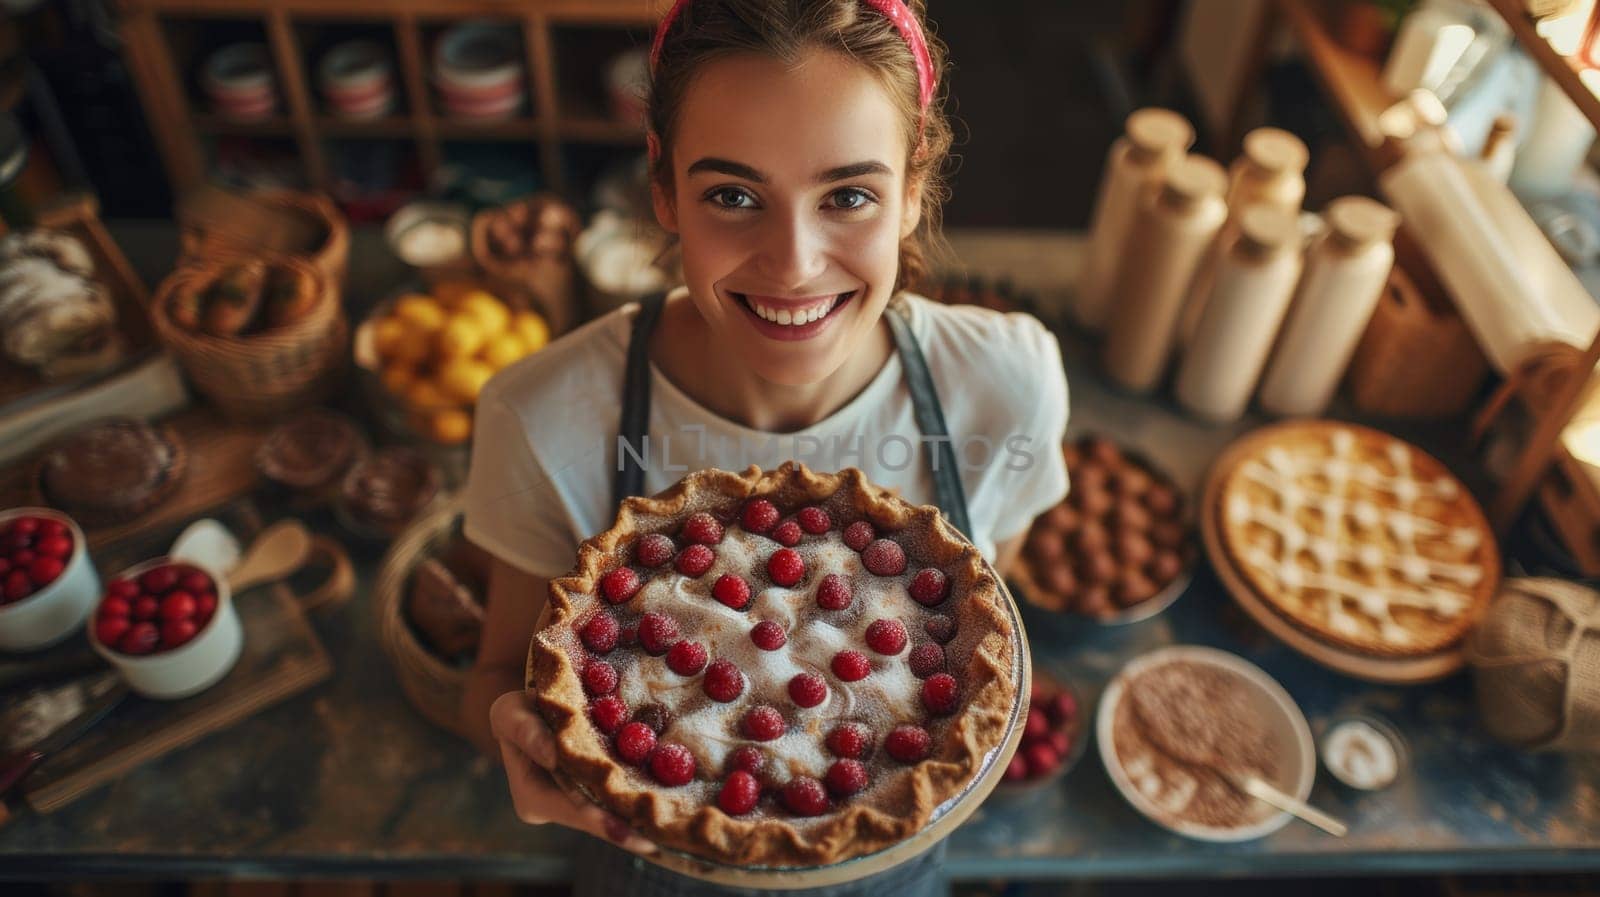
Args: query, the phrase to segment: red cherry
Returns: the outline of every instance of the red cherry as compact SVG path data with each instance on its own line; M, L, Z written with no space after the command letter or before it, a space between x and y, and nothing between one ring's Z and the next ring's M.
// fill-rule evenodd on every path
M1026 720L1024 731L1024 737L1030 739L1039 739L1045 737L1050 732L1050 724L1044 713L1037 706L1029 709Z
M20 568L28 566L38 557L37 552L29 548L24 548L13 552L10 558L14 567Z
M708 654L704 646L699 643L685 640L674 644L666 655L666 662L669 668L680 675L691 676L699 673L707 664Z
M888 539L877 539L866 547L862 552L863 565L875 575L885 577L899 575L905 571L906 560L903 548L897 543Z
M37 557L29 566L29 575L38 588L43 588L52 583L62 574L65 565L59 557Z
M186 643L194 637L197 631L195 623L189 619L166 620L161 627L161 640L163 648L175 648Z
M730 753L727 762L727 769L732 770L741 770L754 775L760 775L766 764L766 754L759 748L753 745L742 745Z
M656 734L649 726L642 722L634 721L622 725L615 738L615 746L620 757L627 762L636 764L645 760L656 747Z
M870 661L862 653L851 650L839 651L831 660L831 669L835 676L842 681L849 682L858 681L865 678L871 671Z
M1050 703L1050 711L1052 716L1058 724L1068 724L1076 717L1078 708L1076 699L1072 693L1063 691L1054 696Z
M161 633L154 623L146 622L139 622L130 626L117 645L118 649L127 654L138 655L148 654L156 648L160 641Z
M920 645L912 651L909 657L909 666L913 674L918 678L924 679L942 670L945 663L945 656L942 647L932 642Z
M843 535L843 539L847 546L855 551L860 552L868 546L876 537L876 531L871 523L863 520L854 522L845 528Z
M868 646L877 653L889 656L898 655L907 645L908 634L904 626L898 619L887 618L873 621L866 629L865 640Z
M792 548L802 540L803 534L799 524L793 520L788 520L779 524L772 530L771 537L782 546Z
M12 570L12 564L8 557L0 557L0 580Z
M158 615L160 607L160 599L145 594L132 603L132 615L134 619L143 621L153 619Z
M60 536L41 537L33 548L39 556L50 557L65 560L70 556L72 549L72 541L68 538Z
M32 536L38 532L41 520L35 517L24 516L14 519L9 525L6 532L10 535L23 535Z
M797 585L805 576L805 564L800 555L791 548L780 548L768 559L767 570L770 579L779 586L790 587Z
M843 610L849 606L853 598L853 593L848 581L839 575L830 573L824 576L818 587L816 598L817 604L824 609L831 610Z
M195 615L197 622L203 625L216 609L217 603L216 595L209 593L196 595L196 606Z
M605 654L615 648L619 637L620 627L615 617L604 611L599 611L589 618L580 629L580 639L586 647L597 654ZM195 611L199 611L199 603L197 599Z
M196 601L193 595L183 590L173 590L162 599L159 613L163 620L191 619L194 615L196 610Z
M747 606L750 600L751 592L749 585L742 577L732 574L725 574L718 577L712 589L713 596L717 601L734 610L740 610Z
M694 777L696 765L693 755L684 745L669 742L659 744L649 757L650 774L658 783L671 787L684 785L690 782Z
M826 791L821 782L814 778L802 775L793 777L784 787L782 793L784 805L793 812L802 816L818 816L828 811L829 803Z
M759 799L761 789L758 781L751 773L741 770L735 770L727 778L718 794L718 806L729 815L741 815L754 809Z
M865 766L855 759L841 759L834 762L828 770L825 777L828 791L837 797L846 797L857 793L865 789L868 783L868 778Z
M161 566L146 571L139 578L140 584L146 592L154 594L164 594L175 586L180 576L179 570L172 566Z
M724 534L724 530L720 521L710 514L705 512L698 512L693 514L685 521L682 532L684 539L689 542L705 545L715 545L722 541Z
M924 680L922 690L922 702L931 713L943 715L951 713L957 708L958 688L955 678L947 673L938 673Z
M747 712L743 719L742 728L745 735L759 741L771 741L783 736L786 730L786 724L780 712L769 705L758 705Z
M195 595L205 592L213 591L213 585L210 577L202 571L192 570L182 575L178 584L183 590Z
M1030 777L1037 778L1051 773L1060 765L1061 757L1048 743L1035 743L1024 748L1022 752L1026 761Z
M139 585L131 580L119 579L111 582L106 589L109 596L125 599L130 601L136 599L140 594Z
M853 759L860 759L870 742L871 732L864 726L854 723L845 723L833 729L828 735L825 742L830 752L839 757Z
M931 739L927 731L915 725L899 725L885 737L884 747L886 752L895 759L904 763L914 763L926 757L931 746Z
M7 551L13 552L28 548L33 544L34 536L30 533L8 532L4 538L4 546Z
M649 654L658 656L667 652L679 639L679 628L677 622L672 618L659 613L650 612L643 615L639 623L638 636L640 646Z
M641 584L638 576L631 568L623 567L606 572L601 581L601 590L606 600L612 604L621 604L632 598L637 593Z
M670 537L663 534L648 534L640 539L635 545L635 559L641 565L652 569L661 567L671 560L676 548Z
M6 577L4 584L4 591L5 599L9 602L19 601L33 594L34 590L34 585L26 571L21 569L13 569Z
M676 559L675 567L678 572L691 578L697 578L709 571L715 561L715 553L708 547L702 544L693 544L684 548L678 555Z
M131 606L127 600L119 597L108 597L101 602L98 611L98 615L103 618L113 617L127 619L131 613Z
M103 617L97 622L95 632L97 640L103 645L115 648L132 624L125 616Z
M70 547L70 529L63 521L47 518L40 518L36 533L36 537L40 539L57 538L68 538Z
M948 593L948 579L942 571L934 568L924 568L914 576L908 590L915 601L925 606L934 607L944 601Z
M614 695L598 698L590 707L591 718L601 732L608 735L615 733L626 720L628 712L626 705L620 698Z
M710 664L703 679L703 689L708 696L717 701L725 703L730 702L737 698L744 688L743 675L731 661L724 659L718 659Z
M754 499L746 504L742 513L741 520L743 528L752 533L762 534L768 532L779 520L779 512L772 502L765 499Z
M796 515L797 522L805 532L815 535L827 532L832 526L831 516L824 509L814 506L810 506L800 510Z
M750 630L750 636L753 643L759 648L766 651L777 651L786 644L786 634L778 623L771 621L760 621Z
M618 675L614 667L606 661L592 658L584 666L582 677L586 691L591 695L600 696L608 695L615 691L618 684Z
M1024 758L1019 753L1011 759L1003 775L1003 780L1015 782L1025 780L1027 776L1028 767Z
M810 708L819 705L827 698L828 692L826 683L821 676L815 673L807 672L795 675L788 683L788 692L795 705L804 708Z

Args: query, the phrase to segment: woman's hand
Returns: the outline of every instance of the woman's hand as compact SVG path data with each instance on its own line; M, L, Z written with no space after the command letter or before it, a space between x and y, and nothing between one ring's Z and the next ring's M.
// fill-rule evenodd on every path
M490 707L490 726L499 746L516 812L521 821L530 824L553 823L580 830L611 841L630 851L646 855L655 853L658 849L654 843L633 832L623 820L580 797L572 796L555 783L549 772L556 764L555 736L532 707L529 699L521 690L501 694Z

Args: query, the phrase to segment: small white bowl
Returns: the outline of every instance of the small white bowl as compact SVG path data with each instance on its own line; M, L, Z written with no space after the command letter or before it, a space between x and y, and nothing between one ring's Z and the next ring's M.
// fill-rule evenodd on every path
M1129 662L1108 685L1101 698L1096 718L1096 735L1102 761L1115 786L1135 809L1151 820L1177 834L1210 842L1241 842L1259 838L1281 829L1292 817L1279 811L1247 825L1228 827L1209 826L1172 818L1136 788L1116 752L1113 730L1116 712L1128 682L1143 672L1165 664L1180 661L1215 667L1237 675L1248 685L1251 708L1265 722L1283 750L1277 775L1270 782L1282 791L1303 801L1309 796L1316 772L1317 762L1311 730L1302 712L1284 689L1261 669L1233 654L1200 646L1173 646L1149 652Z
M112 579L134 579L149 569L168 564L179 563L199 568L213 579L216 589L217 605L212 617L190 641L175 649L146 655L130 655L105 645L98 640L94 626L89 627L90 643L94 650L114 666L133 690L147 697L159 699L177 699L195 694L214 684L229 672L236 662L242 649L243 635L241 623L231 601L231 590L225 577L204 563L188 558L159 557L130 567Z
M0 606L0 650L17 651L39 650L58 643L77 630L89 615L101 594L99 577L90 558L84 533L70 517L54 509L26 507L0 511L0 530L17 517L31 516L56 520L67 525L73 541L73 551L61 575L47 586L19 602Z

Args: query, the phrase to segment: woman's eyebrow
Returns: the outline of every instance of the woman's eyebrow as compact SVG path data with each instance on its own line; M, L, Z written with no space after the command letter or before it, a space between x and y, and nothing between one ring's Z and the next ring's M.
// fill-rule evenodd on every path
M756 169L741 163L714 157L705 157L694 162L687 168L687 174L692 175L704 172L717 173L740 178L757 183L767 183L767 177ZM876 161L863 161L826 170L814 177L813 182L820 184L875 174L888 175L894 173L887 165Z

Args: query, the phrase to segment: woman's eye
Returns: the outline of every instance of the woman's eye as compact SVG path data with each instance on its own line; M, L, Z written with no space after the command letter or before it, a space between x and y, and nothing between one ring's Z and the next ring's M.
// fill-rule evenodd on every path
M718 188L710 193L708 197L713 204L721 208L734 209L753 207L754 203L753 198L745 191L739 188Z
M873 197L866 191L856 188L846 188L834 192L830 197L834 208L842 210L853 210L861 208L874 201Z

